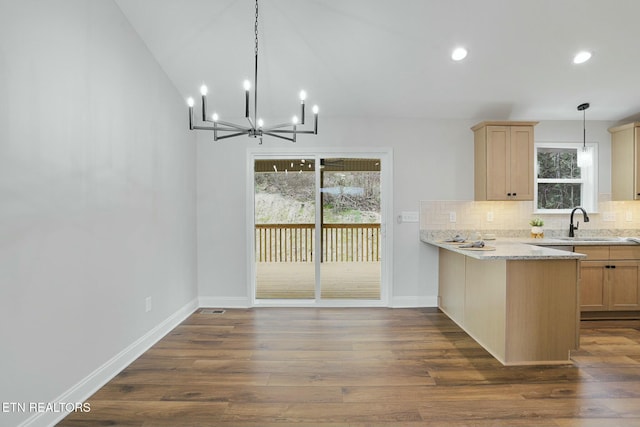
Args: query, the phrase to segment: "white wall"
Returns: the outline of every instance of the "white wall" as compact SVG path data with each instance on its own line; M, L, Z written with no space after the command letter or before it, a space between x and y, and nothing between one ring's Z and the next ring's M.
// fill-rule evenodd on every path
M112 0L0 1L0 402L51 402L196 298L195 136L188 131L185 103ZM16 425L31 414L0 414L0 425ZM152 296L152 311L145 313L145 297Z
M301 136L295 146L286 142L265 138L263 147L282 147L293 150L297 147L317 147L319 151L334 147L346 148L392 147L394 151L394 183L393 198L394 212L419 211L419 201L426 198L446 198L454 194L467 198L472 197L472 158L467 152L472 146L471 122L445 121L339 119L321 117L319 136ZM198 138L198 251L199 294L204 300L216 302L220 305L228 305L234 302L249 304L248 281L246 270L246 226L245 222L246 148L258 143L248 138L214 142L210 133L202 132ZM393 297L403 299L427 296L419 279L421 270L425 268L421 255L424 247L419 243L418 223L397 225L391 217L388 224L394 227Z
M321 150L331 147L392 147L394 155L394 174L393 201L395 216L403 211L418 211L420 200L473 200L473 134L470 128L477 122L461 120L338 119L321 117L319 136L301 136L296 145L304 147L317 147ZM217 305L249 304L246 258L245 190L246 180L246 147L258 143L247 138L213 143L211 133L203 132L198 135L198 272L199 294L203 301ZM437 251L419 241L419 228L417 223L396 224L392 217L388 224L394 227L393 284L391 304L396 305L435 305L437 293ZM587 140L599 142L600 168L600 192L610 192L610 147L607 129L613 123L603 122L587 122ZM543 121L536 128L536 141L582 141L582 120L565 122ZM265 138L263 146L296 149L291 144Z

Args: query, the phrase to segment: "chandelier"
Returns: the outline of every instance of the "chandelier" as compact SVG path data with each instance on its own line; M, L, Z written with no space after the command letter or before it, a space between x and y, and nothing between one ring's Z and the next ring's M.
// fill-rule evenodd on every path
M194 100L191 96L186 100L189 108L189 129L194 130L206 130L213 131L214 141L245 135L254 138L259 138L262 145L262 137L266 135L295 142L298 134L317 134L318 128L318 106L314 105L312 109L314 117L313 130L302 129L301 125L305 125L305 107L306 93L303 89L299 94L300 104L300 117L294 116L290 122L269 126L265 126L263 119L258 116L258 106L257 102L258 96L257 88L258 62L258 0L255 1L255 41L254 56L255 60L253 88L253 112L250 111L251 83L248 79L244 81L245 101L245 108L244 115L249 125L242 125L220 120L218 114L214 112L211 116L208 115L207 96L208 90L207 86L203 84L200 89L201 95L201 124L196 123L194 117Z

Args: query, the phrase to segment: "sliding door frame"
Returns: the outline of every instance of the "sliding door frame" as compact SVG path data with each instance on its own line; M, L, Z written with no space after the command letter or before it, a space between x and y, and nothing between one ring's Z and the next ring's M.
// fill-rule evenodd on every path
M393 152L391 148L344 148L340 147L276 148L255 147L247 149L246 178L246 240L247 290L252 306L262 306L281 307L285 306L368 307L382 306L388 307L392 298L393 233L393 196L392 192L393 162ZM320 159L341 158L373 158L380 159L381 165L380 177L381 215L381 247L380 300L343 299L320 299L319 287L316 283L316 298L307 300L301 299L256 299L255 226L255 180L254 165L256 160L283 158L313 158L318 166ZM319 205L319 192L316 191L316 236L320 236ZM320 184L319 180L320 168L316 166L316 190ZM316 238L315 253L320 254L320 239ZM316 281L319 277L320 263L315 261Z

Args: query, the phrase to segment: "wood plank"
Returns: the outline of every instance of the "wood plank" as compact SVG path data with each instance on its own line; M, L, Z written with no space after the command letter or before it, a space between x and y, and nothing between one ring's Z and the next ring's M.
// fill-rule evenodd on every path
M573 366L504 367L449 319L434 309L405 309L265 308L227 310L223 316L195 313L86 401L91 404L91 412L69 414L58 426L95 426L112 425L136 427L200 426L245 427L414 427L428 425L447 426L594 426L609 425L640 426L640 321L589 321L582 324L581 348L573 353Z

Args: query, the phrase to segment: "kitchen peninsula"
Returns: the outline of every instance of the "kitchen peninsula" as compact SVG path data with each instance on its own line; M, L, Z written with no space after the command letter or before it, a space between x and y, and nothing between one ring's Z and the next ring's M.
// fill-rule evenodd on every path
M570 363L570 351L578 348L580 315L578 282L579 276L579 260L586 255L572 252L509 241L486 242L491 247L465 249L456 244L430 239L425 235L421 235L421 241L439 247L439 281L438 304L440 309L504 365L525 365Z

